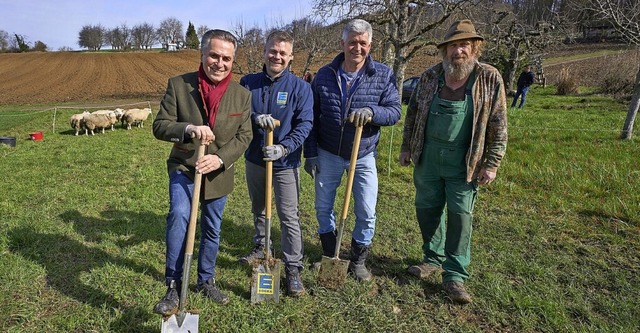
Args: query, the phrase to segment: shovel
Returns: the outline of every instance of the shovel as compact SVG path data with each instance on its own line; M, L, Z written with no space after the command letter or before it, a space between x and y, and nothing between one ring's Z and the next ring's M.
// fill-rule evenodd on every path
M281 260L272 258L270 249L271 225L272 168L273 161L266 161L265 206L265 228L266 232L265 239L265 259L257 261L253 266L251 296L251 304L255 304L272 299L275 303L279 303L280 277L280 272ZM273 129L266 128L266 146L273 145ZM274 119L274 126L278 126L280 122Z
M357 158L363 127L361 125L356 127L356 131L350 160L341 218L336 239L336 247L333 257L322 256L318 279L319 285L329 289L337 289L343 285L347 275L349 260L341 260L339 257L340 248L349 206Z
M183 270L183 275L182 284L179 302L179 309L177 313L168 317L163 318L162 324L161 333L197 333L199 317L198 313L192 313L184 310L186 304L190 272L194 247L196 228L196 223L198 212L201 186L202 174L196 171L194 178L194 187L192 196L190 216L186 242ZM198 147L196 161L204 156L206 145L201 143Z

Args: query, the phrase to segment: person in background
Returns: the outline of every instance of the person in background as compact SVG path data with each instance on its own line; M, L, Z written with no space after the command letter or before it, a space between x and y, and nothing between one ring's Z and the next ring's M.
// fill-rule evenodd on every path
M168 288L166 294L154 308L154 312L164 315L170 315L177 310L182 279L186 233L190 216L194 174L198 172L203 175L200 206L201 213L200 224L201 235L198 254L197 281L196 290L220 304L226 304L230 299L216 287L214 273L219 245L222 217L228 194L233 191L235 163L247 148L252 138L251 121L251 93L230 79L237 43L233 35L223 30L210 30L203 35L201 41L201 63L198 71L170 78L156 118L153 124L153 134L157 139L174 143L167 161L169 180L169 208L166 227L166 256L165 281ZM205 155L196 161L196 151L200 143L208 144Z
M531 72L531 65L526 65L523 71L520 75L517 82L517 90L512 101L511 108L515 108L518 98L522 97L518 108L522 109L525 103L527 94L530 86L535 82L535 77L533 72Z
M481 54L483 39L476 31L471 21L463 20L452 23L438 47L443 60L423 73L408 105L399 160L400 165L407 166L414 162L413 180L416 188L415 209L422 236L424 257L421 264L409 267L409 273L423 279L442 270L443 288L455 303L469 303L473 300L464 285L469 276L467 269L471 258L470 251L472 228L472 216L478 185L487 185L493 182L506 150L507 142L507 121L505 92L502 77L496 68L478 61Z
M259 259L264 259L265 235L265 160L273 162L273 182L276 206L281 226L281 241L286 273L285 282L287 293L293 296L301 296L305 291L300 275L303 265L303 241L299 213L299 203L300 189L299 168L301 164L302 145L312 128L313 114L313 99L310 85L290 72L289 65L293 57L293 38L289 33L277 30L271 33L267 39L264 52L264 64L262 72L244 76L239 83L252 92L252 109L253 139L245 153L247 186L252 205L252 209L255 232L253 239L255 246L251 253L241 258L240 263L252 264ZM275 144L265 147L265 138L266 129L273 130ZM279 120L280 126L274 126L274 120Z
M364 126L357 157L353 187L355 222L351 241L349 271L357 280L369 281L372 277L365 264L375 232L378 183L376 164L376 149L380 136L380 126L393 126L399 121L401 113L400 98L394 73L389 67L373 60L370 54L372 43L372 26L366 21L356 18L345 25L342 34L341 46L343 51L336 56L332 62L319 70L312 83L314 98L314 121L312 131L304 145L305 169L315 180L315 205L316 215L319 225L318 231L324 255L333 258L336 244L336 219L334 205L337 189L341 183L342 175L348 170L356 130L356 126Z
M311 83L313 79L313 74L311 72L307 71L303 77L303 80L306 82Z

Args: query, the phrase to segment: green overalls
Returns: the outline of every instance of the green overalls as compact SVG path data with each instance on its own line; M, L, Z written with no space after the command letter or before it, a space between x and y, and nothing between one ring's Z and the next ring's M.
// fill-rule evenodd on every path
M477 183L466 183L466 155L471 141L473 118L473 105L471 90L476 75L472 73L466 86L465 97L463 101L452 101L440 98L440 91L444 84L444 77L440 77L439 88L431 104L425 132L425 142L422 155L414 170L414 183L416 187L416 212L423 240L424 263L443 267L443 282L452 281L463 282L470 276L466 269L470 262L470 242L472 230L472 213L477 191ZM447 204L447 223L445 224L444 208Z

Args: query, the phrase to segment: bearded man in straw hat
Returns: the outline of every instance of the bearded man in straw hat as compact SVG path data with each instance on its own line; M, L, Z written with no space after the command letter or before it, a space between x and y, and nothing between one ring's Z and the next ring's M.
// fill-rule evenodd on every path
M483 40L470 20L462 20L453 23L438 46L443 61L423 72L417 87L410 100L403 132L403 139L399 161L400 165L407 166L413 161L415 165L413 177L416 190L415 204L417 219L422 233L424 258L421 264L409 267L409 273L423 279L442 270L443 288L454 303L468 304L473 300L463 285L469 276L467 268L470 263L470 250L472 227L472 213L479 185L488 185L493 182L506 150L507 140L507 110L503 79L496 68L478 61L481 54Z

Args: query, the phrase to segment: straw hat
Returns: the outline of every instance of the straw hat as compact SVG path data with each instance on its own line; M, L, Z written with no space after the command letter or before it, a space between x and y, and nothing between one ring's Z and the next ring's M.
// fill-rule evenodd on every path
M459 40L470 39L476 39L485 40L482 36L478 35L476 31L474 26L470 20L464 19L453 23L446 33L442 42L437 45L438 49L443 46L450 42Z

